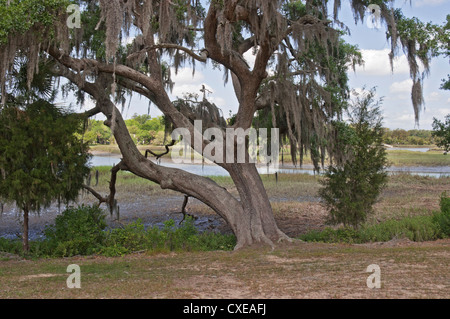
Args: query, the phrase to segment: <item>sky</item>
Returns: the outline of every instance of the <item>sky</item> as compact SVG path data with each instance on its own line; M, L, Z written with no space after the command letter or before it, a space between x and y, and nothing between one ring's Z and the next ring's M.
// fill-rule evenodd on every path
M420 115L419 125L416 124L411 99L411 89L412 83L409 73L409 69L405 55L400 51L394 62L394 73L392 73L389 61L390 46L386 39L384 26L378 29L366 22L355 24L354 19L348 1L343 1L339 18L350 28L351 35L344 38L347 42L358 45L362 53L365 63L363 67L357 67L355 72L349 72L350 87L358 91L364 88L368 89L376 87L377 97L383 99L382 108L384 120L384 126L393 129L432 129L433 118L443 119L445 115L450 114L450 91L439 90L442 80L450 73L449 60L441 57L433 59L430 70L430 74L424 81L424 91L425 105ZM206 65L196 64L194 76L192 68L188 66L179 70L177 74L172 69L172 80L176 83L170 96L174 99L178 97L182 97L184 93L194 93L202 95L201 91L203 84L208 89L207 98L221 109L226 118L230 112L237 113L238 103L232 87L231 78L228 84L224 84L224 72L215 69L209 61ZM396 0L396 7L401 7L405 16L410 17L414 16L425 22L430 22L441 25L446 21L446 15L450 13L450 0ZM124 117L129 118L134 114L147 114L149 105L147 99L136 96L131 100L130 107L124 109ZM153 117L161 114L155 105L150 105L150 113ZM245 57L251 65L253 57L249 52Z

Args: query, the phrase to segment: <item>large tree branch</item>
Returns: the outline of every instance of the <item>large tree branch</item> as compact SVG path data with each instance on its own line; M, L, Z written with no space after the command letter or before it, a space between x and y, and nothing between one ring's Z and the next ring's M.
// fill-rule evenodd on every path
M63 65L70 69L76 70L78 72L89 70L94 70L106 73L119 75L139 83L151 91L159 91L158 83L151 78L142 73L122 64L108 64L92 59L85 58L81 59L74 58L62 52L55 47L51 46L48 51L49 54Z
M101 73L114 74L121 76L129 80L140 84L154 96L154 100L152 100L157 106L171 121L177 127L187 128L190 132L194 137L194 128L191 122L180 112L175 108L167 94L161 82L157 80L157 77L150 77L125 65L119 64L107 64L91 59L80 59L74 58L66 54L62 53L56 47L50 47L48 51L51 56L67 68L79 72L89 70L94 70ZM81 77L75 73L71 72L63 76L70 77L70 80L87 90L91 94L98 90L94 87L88 82L82 81Z
M208 55L206 51L202 51L200 55L196 54L193 50L187 48L180 45L172 44L164 43L166 44L157 44L149 46L144 47L142 50L133 53L128 56L127 59L132 59L150 51L158 49L174 49L182 51L186 53L193 58L199 61L204 63L207 61Z
M215 5L211 4L204 23L204 27L205 31L204 34L205 46L210 58L215 61L220 63L233 72L240 78L250 77L251 75L247 64L241 55L219 45L216 35L219 27L219 18L217 9ZM224 34L224 36L232 36L230 35Z

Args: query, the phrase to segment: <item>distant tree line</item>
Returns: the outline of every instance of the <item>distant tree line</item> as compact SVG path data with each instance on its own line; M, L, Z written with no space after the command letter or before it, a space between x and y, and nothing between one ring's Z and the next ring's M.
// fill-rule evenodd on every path
M143 115L134 114L131 119L125 120L128 129L136 145L162 145L164 141L165 122L163 116L153 117L145 114ZM436 137L432 135L433 130L424 130L416 129L412 130L396 129L392 130L388 128L383 128L383 143L394 145L433 145L437 143ZM100 145L114 144L115 142L110 130L101 120L90 119L87 123L86 130L84 134L84 141L91 145L101 144Z
M164 117L161 116L157 117L152 117L149 115L142 115L134 114L131 119L125 120L129 132L136 145L147 145L151 144L156 145L162 145L164 141L164 132L165 130ZM95 145L99 144L101 145L114 144L115 142L110 129L106 126L105 126L102 120L89 119L86 128L84 135L84 141L91 145Z
M419 146L424 145L434 145L436 142L436 138L432 134L433 131L429 130L409 130L399 129L391 130L387 128L384 128L383 139L384 144L407 145L415 145Z

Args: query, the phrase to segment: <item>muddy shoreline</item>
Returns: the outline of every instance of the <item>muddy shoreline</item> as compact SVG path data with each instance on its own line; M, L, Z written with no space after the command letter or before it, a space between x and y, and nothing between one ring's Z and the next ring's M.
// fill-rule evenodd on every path
M183 196L173 196L153 198L141 194L133 199L119 201L120 210L119 217L110 215L106 210L104 205L100 206L105 210L108 227L115 228L134 222L140 219L146 227L163 227L165 221L172 219L178 225L182 220L181 206L184 198ZM231 229L221 217L213 212L207 213L202 209L197 209L202 203L195 199L190 199L186 212L196 217L194 223L199 232L217 232L225 234L232 234ZM323 225L324 215L310 216L305 213L298 216L276 216L277 223L281 229L291 237L295 237L312 229L320 229ZM56 204L38 213L31 213L29 219L29 240L43 239L45 227L54 223L55 218L65 209L65 204L58 208ZM21 213L14 205L6 204L0 219L0 238L17 239L22 235ZM292 199L285 197L270 198L272 203L281 203L291 201L301 202L307 205L319 206L319 197L309 196ZM92 204L96 202L88 195L80 199L74 206L78 204Z

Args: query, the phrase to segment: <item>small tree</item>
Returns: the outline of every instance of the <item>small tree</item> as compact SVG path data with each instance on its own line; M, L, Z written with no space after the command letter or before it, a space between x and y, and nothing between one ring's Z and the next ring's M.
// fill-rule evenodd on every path
M334 145L346 153L346 157L329 166L322 181L323 188L319 191L321 197L330 214L329 220L333 225L342 223L346 226L357 228L364 222L369 214L373 212L373 206L387 181L387 174L385 170L387 163L386 152L382 143L383 131L381 114L378 102L374 103L374 89L360 97L359 95L351 107L349 123L339 121L334 123L338 142Z
M432 126L433 128L432 137L437 138L436 141L436 145L439 147L444 149L444 154L446 155L450 150L450 114L448 114L445 118L445 122L442 122L435 118L433 118L433 122Z
M23 227L23 245L24 251L29 251L28 236L28 217L30 212L35 211L39 212L42 207L48 207L54 200L67 202L76 199L84 179L89 173L89 169L86 165L88 160L87 145L81 142L74 133L82 129L81 117L63 113L52 104L42 100L38 100L23 109L15 105L5 105L0 111L0 201L13 202L23 211L24 222Z

